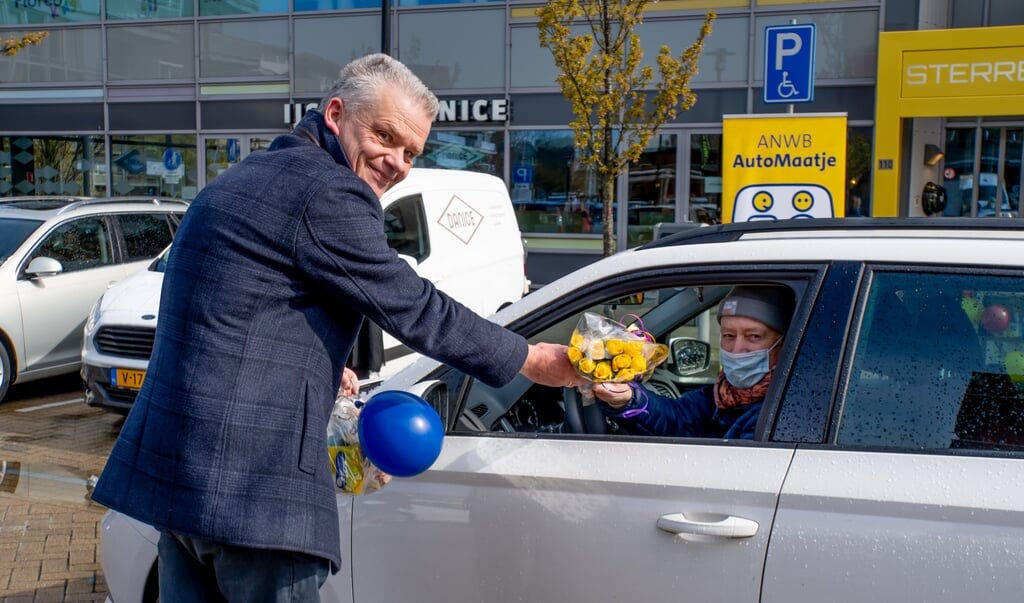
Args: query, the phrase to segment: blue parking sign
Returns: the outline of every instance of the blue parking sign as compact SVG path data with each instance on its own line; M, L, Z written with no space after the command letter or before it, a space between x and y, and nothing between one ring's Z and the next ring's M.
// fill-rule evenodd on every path
M763 102L768 103L804 103L813 101L814 84L815 38L816 27L814 23L805 24L776 26L768 26L765 30L764 89Z

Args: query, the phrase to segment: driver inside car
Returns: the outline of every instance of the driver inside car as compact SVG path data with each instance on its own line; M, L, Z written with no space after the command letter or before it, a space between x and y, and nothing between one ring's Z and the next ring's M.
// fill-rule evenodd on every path
M713 384L689 391L676 399L665 397L646 389L639 382L621 383L603 383L594 386L593 392L603 413L617 423L625 432L640 435L679 437L714 437L730 439L753 439L761 407L777 363L782 340L788 328L795 305L793 293L789 288L777 285L745 285L733 287L719 305L718 314L721 335L720 358L722 368Z

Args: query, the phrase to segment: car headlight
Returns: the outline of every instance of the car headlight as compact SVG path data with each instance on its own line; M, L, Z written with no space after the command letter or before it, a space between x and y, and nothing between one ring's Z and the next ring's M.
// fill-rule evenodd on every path
M90 335L99 319L103 299L103 295L101 295L98 300L94 303L84 327L84 331L86 336Z

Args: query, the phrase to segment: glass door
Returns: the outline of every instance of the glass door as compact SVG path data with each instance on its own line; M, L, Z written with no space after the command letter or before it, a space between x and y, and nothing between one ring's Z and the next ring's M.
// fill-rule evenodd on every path
M1021 161L1024 154L1024 127L1005 127L959 128L947 128L943 180L948 202L942 215L953 216L998 217L1020 217L1019 201L1022 179Z
M214 180L217 176L238 163L251 153L266 150L276 136L275 134L263 134L259 135L226 135L221 137L207 136L203 138L205 177L204 185Z

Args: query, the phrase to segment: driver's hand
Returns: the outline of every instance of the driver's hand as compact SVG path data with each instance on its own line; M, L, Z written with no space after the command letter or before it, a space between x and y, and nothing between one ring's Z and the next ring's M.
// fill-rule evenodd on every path
M605 403L610 407L617 410L626 406L632 398L632 391L629 385L625 383L606 383L596 384L593 388L593 393L595 397Z

